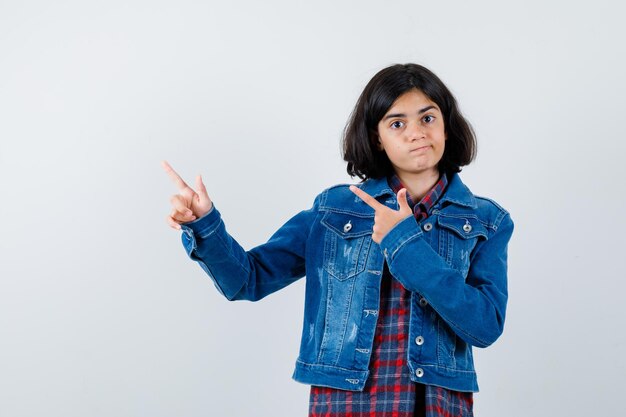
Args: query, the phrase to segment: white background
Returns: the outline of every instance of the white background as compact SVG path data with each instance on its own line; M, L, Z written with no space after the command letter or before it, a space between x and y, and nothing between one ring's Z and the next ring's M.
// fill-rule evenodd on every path
M387 1L231 1L0 1L0 416L306 416L309 388L290 379L299 346L304 294L304 279L257 303L225 301L199 266L187 258L177 233L164 223L175 188L159 165L165 158L190 182L200 172L232 235L246 248L262 243L288 218L311 205L316 194L332 184L350 182L340 155L340 134L362 88L377 71L393 63L417 62L433 70L452 90L479 137L479 158L460 174L473 192L493 198L509 210L517 226L509 246L510 299L505 333L491 348L475 351L481 391L475 397L476 416L619 415L623 410L625 359L624 257L625 215L624 49L623 6L611 1Z

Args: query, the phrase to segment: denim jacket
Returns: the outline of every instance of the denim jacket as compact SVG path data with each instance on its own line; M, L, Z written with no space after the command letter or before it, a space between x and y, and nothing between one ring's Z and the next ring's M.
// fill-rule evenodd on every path
M197 262L212 279L219 292L229 300L259 300L306 275L306 295L301 343L293 377L297 381L308 384L357 391L363 390L369 374L368 367L373 346L379 306L380 287L385 261L390 272L411 294L407 359L413 381L460 391L479 391L473 361L472 346L486 347L493 343L503 331L507 298L507 248L514 226L510 214L493 200L473 195L457 174L453 174L444 193L434 206L428 218L418 222L414 216L409 216L394 226L377 245L371 238L375 211L349 190L346 184L332 186L317 195L311 208L299 212L278 229L267 242L245 251L229 233L215 205L206 215L182 226L182 240L188 256ZM396 197L384 178L367 180L358 186L386 206L398 210Z

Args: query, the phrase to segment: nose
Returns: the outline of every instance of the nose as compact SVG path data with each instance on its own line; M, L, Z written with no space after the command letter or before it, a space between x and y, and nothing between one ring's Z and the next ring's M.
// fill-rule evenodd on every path
M409 125L405 132L407 133L407 136L409 140L413 141L425 137L425 130L423 126L422 126L418 123L409 123Z

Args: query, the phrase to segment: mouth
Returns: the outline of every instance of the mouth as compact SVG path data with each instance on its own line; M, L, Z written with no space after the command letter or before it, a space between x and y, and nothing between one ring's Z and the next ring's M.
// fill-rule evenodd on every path
M411 150L410 152L412 152L424 150L430 147L428 146L430 145L425 145L427 146L424 146L417 148Z

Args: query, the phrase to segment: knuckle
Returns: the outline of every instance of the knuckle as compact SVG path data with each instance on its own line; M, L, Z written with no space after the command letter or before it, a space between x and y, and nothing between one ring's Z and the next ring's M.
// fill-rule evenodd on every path
M171 202L173 206L178 207L180 206L180 200L179 195L176 195L172 196Z

